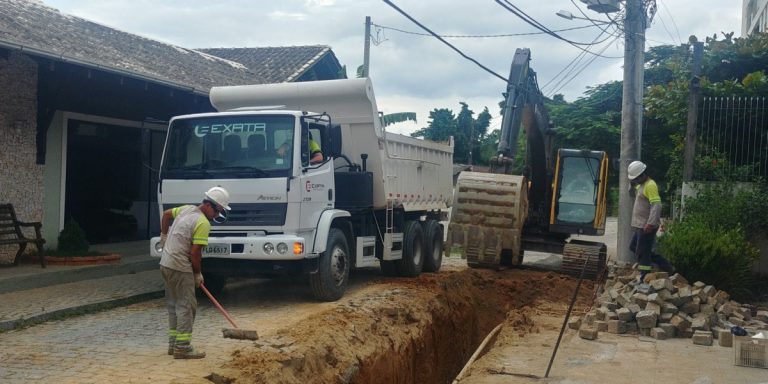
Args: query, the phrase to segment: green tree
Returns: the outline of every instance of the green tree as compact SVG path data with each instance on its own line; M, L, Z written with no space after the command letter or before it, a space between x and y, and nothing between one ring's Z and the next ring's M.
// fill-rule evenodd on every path
M487 159L483 158L484 147L487 143L486 139L488 127L492 118L486 106L483 111L474 118L475 112L470 109L467 103L460 101L461 109L458 115L454 115L453 111L447 108L435 109L430 112L428 126L411 133L411 137L420 137L437 141L444 141L453 135L454 139L454 163L469 163L470 145L473 153L473 164L482 163L487 164Z

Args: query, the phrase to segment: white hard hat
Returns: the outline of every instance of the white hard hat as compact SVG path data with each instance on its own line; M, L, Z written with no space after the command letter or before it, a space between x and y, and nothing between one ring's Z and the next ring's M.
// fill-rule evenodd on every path
M628 167L628 177L631 181L639 176L646 170L647 166L643 162L639 161L633 161Z
M229 205L230 199L229 194L227 190L221 187L217 186L209 189L205 194L205 199L215 203L223 207L224 209L229 210L231 209Z

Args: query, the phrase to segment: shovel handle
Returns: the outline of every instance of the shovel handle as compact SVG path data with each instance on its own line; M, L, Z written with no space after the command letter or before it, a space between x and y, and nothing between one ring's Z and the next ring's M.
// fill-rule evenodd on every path
M233 320L228 313L219 303L208 290L203 284L199 284L201 289L208 297L222 314L231 324L235 329L238 329L237 325L235 324Z

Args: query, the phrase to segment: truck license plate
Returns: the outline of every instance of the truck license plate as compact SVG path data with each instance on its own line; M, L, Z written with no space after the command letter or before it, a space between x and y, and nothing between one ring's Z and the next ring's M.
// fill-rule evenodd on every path
M230 255L230 244L220 244L212 243L203 249L203 254L208 255Z

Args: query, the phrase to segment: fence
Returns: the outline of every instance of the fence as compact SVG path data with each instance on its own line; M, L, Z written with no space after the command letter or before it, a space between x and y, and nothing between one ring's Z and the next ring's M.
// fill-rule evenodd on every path
M694 167L694 179L700 181L715 180L725 178L736 181L751 181L768 176L768 119L766 105L767 97L704 97L699 110L699 121L696 160Z

